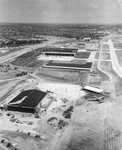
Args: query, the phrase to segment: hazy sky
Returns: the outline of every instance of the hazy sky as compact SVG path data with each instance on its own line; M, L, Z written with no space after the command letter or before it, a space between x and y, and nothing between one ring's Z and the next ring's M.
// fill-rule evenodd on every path
M35 22L44 23L122 23L122 0L0 0L0 22L28 22L37 23Z

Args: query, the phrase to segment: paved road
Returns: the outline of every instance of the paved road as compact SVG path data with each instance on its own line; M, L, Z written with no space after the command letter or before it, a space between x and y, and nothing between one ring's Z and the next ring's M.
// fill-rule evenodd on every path
M103 62L103 59L101 59L102 57L101 58L102 54L102 46L104 42L102 40L100 44L101 44L99 55L98 64L98 69L109 77L110 81L110 86L111 86L113 91L115 91L113 78L112 78L111 74L101 69L100 64L102 60ZM114 92L113 93L113 97L115 97ZM104 61L105 61L105 60L104 59Z
M122 71L118 62L117 55L116 57L115 49L114 49L112 41L109 39L108 42L110 49L111 56L112 62L112 66L114 71L122 78Z
M100 44L101 44L99 55L98 64L98 69L109 77L109 78L112 83L112 78L109 73L108 73L101 69L100 64L102 60L101 58L102 54L102 40Z

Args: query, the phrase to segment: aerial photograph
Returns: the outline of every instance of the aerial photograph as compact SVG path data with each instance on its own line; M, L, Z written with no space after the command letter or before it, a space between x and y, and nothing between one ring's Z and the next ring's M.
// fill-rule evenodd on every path
M122 0L0 0L0 150L122 150Z

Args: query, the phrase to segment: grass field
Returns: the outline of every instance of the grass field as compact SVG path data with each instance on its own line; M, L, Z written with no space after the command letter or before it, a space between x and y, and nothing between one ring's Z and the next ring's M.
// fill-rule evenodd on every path
M118 96L122 95L122 89L121 91L122 83L122 78L119 77L117 73L113 70L112 65L112 63L108 61L102 61L100 65L102 69L110 74L113 80L113 81L115 88L116 95Z
M95 55L95 59L98 59L99 57L99 53L96 53Z
M75 59L76 58L86 59L89 58L89 57L91 53L89 52L80 52L76 53Z
M121 50L122 48L122 43L113 43L114 48L117 49Z
M120 50L116 50L118 51L115 51L118 61L120 66L122 66L122 51Z
M109 45L107 44L102 44L102 49L107 50L109 50Z
M102 52L106 52L106 53L111 51L108 49L102 49Z
M70 61L77 64L83 64L87 63L87 60L78 59L74 59Z
M99 48L99 44L97 43L86 43L85 48L85 49L90 50L98 50Z
M106 60L110 60L111 58L110 53L102 53L101 58L101 59Z
M116 37L112 38L112 41L115 42L122 42L122 37Z

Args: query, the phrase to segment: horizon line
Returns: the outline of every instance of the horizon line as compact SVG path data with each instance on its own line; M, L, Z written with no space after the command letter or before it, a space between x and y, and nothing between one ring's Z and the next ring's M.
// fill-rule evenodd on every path
M122 25L122 23L62 23L64 22L60 23L62 22L57 23L53 22L0 22L0 24L69 24L80 25L84 25L82 24L86 25L88 24L91 25Z

